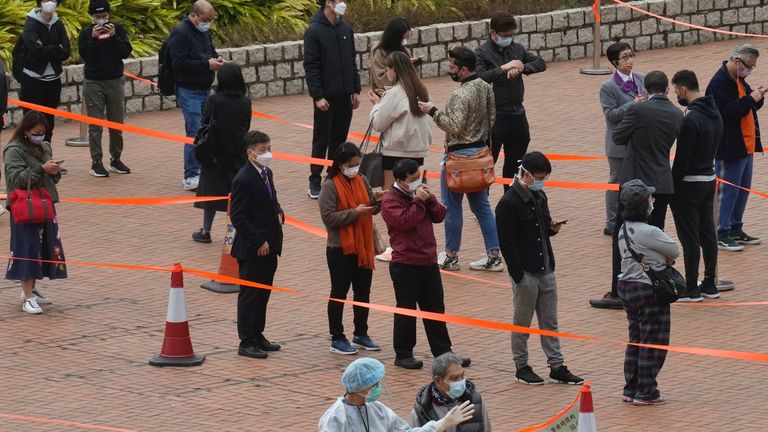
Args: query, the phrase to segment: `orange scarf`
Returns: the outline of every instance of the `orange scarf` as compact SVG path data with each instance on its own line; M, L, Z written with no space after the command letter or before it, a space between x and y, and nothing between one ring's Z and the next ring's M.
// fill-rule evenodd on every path
M756 127L752 109L750 109L748 114L741 119L741 129L747 153L747 154L751 155L755 153L756 143ZM739 98L745 97L746 93L745 88L742 83L741 79L737 78L738 94Z
M339 227L341 244L344 255L356 254L358 258L358 266L367 269L374 269L373 219L371 215L359 217L355 223ZM354 209L361 204L370 206L370 198L365 183L361 177L357 176L349 181L339 172L333 179L337 192L337 210L343 210Z

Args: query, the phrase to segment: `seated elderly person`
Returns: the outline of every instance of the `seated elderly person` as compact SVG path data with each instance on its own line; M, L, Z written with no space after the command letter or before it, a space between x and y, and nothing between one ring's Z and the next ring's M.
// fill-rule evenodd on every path
M336 402L324 413L319 422L318 432L441 432L451 430L457 425L472 418L474 414L474 406L467 402L456 406L447 412L443 418L426 422L422 427L411 427L387 406L377 400L382 390L381 382L385 374L384 365L378 360L371 358L360 358L349 364L342 375L342 382L346 391L345 395L338 398Z
M491 432L491 426L486 406L483 402L480 393L476 391L473 383L465 378L461 358L453 353L449 352L435 358L432 364L432 382L424 386L417 395L415 403L411 413L411 426L421 426L443 417L448 413L453 412L457 406L462 406L468 403L474 404L475 409L473 417L459 426L446 429L447 432L465 432L470 431Z

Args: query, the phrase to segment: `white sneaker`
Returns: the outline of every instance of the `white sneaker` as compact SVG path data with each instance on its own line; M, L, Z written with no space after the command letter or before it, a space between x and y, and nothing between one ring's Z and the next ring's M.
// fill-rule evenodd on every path
M48 297L46 296L41 294L37 289L33 289L32 291L38 304L52 304L52 300ZM20 297L21 302L24 302L26 299L26 297L22 290Z
M445 261L447 257L447 255L445 251L443 251L438 254L437 262L441 267Z
M25 299L25 300L22 306L22 311L32 314L39 314L43 313L43 309L38 305L36 296L29 299Z
M385 251L381 254L375 256L376 259L383 262L391 262L393 249L391 247L387 247Z
M0 206L0 216L6 213L6 208L4 206Z
M482 255L484 257L477 261L470 263L470 269L474 270L485 271L500 272L504 270L504 267L500 256L492 257L488 255Z
M183 188L186 190L191 191L197 189L199 184L199 176L195 176L195 177L186 178L183 182Z

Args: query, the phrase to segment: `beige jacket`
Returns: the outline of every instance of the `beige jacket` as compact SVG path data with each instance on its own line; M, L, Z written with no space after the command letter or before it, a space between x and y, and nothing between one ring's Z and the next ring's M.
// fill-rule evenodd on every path
M378 42L371 43L371 52L372 54L369 69L369 82L372 89L385 89L395 84L386 77L386 69L385 62L387 53L382 50L378 49ZM411 58L411 52L405 47L406 54Z
M416 116L411 113L408 98L403 88L398 84L386 91L378 104L374 105L370 114L374 130L381 132L382 153L386 156L399 157L423 158L428 155L432 138L431 133L432 120L429 115Z

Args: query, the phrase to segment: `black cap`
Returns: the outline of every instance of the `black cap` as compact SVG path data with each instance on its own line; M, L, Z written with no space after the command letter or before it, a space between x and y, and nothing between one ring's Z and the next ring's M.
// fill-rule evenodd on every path
M636 179L628 181L621 186L620 199L623 205L628 208L634 208L640 205L643 201L647 201L648 197L654 193L655 193L655 188L647 185L642 180Z
M107 12L111 11L110 10L110 6L108 0L91 0L90 2L88 11L90 15Z

